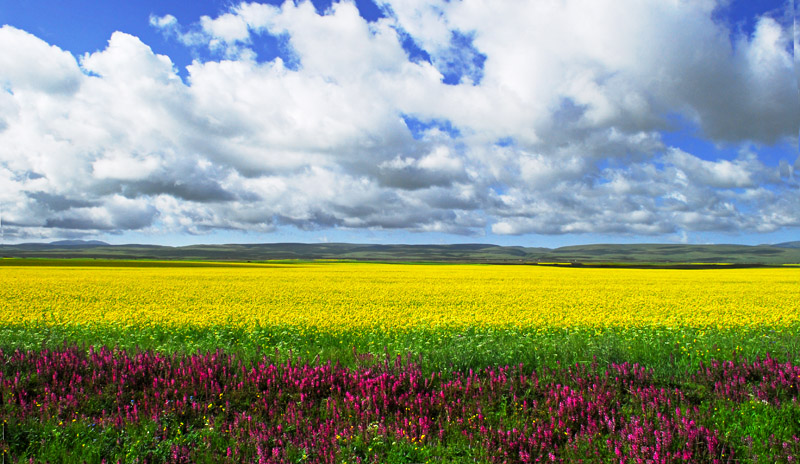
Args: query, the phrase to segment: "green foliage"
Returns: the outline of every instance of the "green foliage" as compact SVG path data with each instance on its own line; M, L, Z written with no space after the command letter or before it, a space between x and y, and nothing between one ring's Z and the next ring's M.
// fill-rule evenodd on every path
M737 454L759 458L761 462L774 462L775 457L771 455L771 449L785 445L794 448L794 453L800 453L800 445L793 440L800 430L800 404L785 403L781 408L756 399L738 404L727 400L720 400L709 404L709 410L713 409L711 426L719 430L728 443L735 447Z
M372 356L382 358L385 354L423 356L428 371L475 370L491 365L514 365L522 363L531 368L595 362L602 366L626 361L646 365L653 368L657 377L669 377L676 371L694 370L702 361L729 359L739 356L751 358L768 354L782 360L800 362L800 327L735 329L633 327L623 328L560 328L536 330L524 330L512 327L469 328L454 330L419 329L400 331L386 331L379 328L337 332L317 331L293 325L245 328L227 326L211 327L142 327L126 329L110 325L77 323L73 325L53 325L0 326L0 349L7 351L61 347L65 343L86 346L105 345L127 350L152 350L161 352L185 354L223 349L245 359L257 359L266 355L278 360L288 357L337 361L350 367Z
M23 423L6 423L6 440L10 445L7 454L12 462L28 462L32 458L35 463L80 463L99 464L104 461L109 462L141 463L145 460L151 463L168 462L174 446L185 446L197 451L192 462L210 462L203 453L203 449L225 449L233 444L232 438L221 432L206 428L191 428L177 422L145 420L137 424L129 424L123 428L87 423L79 417L71 422L54 420L43 423L33 420Z
M783 445L798 446L792 439L800 428L800 404L784 404L781 408L755 400L738 403L719 399L706 387L693 384L683 373L695 371L703 361L745 358L752 359L770 353L779 361L800 362L800 328L707 329L691 328L581 328L534 330L521 330L513 327L472 328L456 330L413 330L389 332L378 329L332 333L294 326L241 328L228 327L182 328L147 327L125 330L115 326L76 324L69 326L0 326L0 349L5 351L59 348L66 344L115 346L128 350L148 350L185 354L221 349L251 362L266 356L277 362L289 357L320 362L331 360L350 367L369 366L399 354L419 360L426 373L477 370L487 366L524 364L526 369L559 369L576 364L596 363L601 367L624 362L638 363L653 369L655 379L665 388L680 388L691 402L709 411L707 427L716 429L738 456L759 456L769 462L769 452ZM197 450L195 463L209 458L203 449L224 450L234 444L235 437L201 424L184 424L178 417L164 416L157 422L147 421L121 429L84 422L81 418L66 423L30 421L24 424L5 424L8 462L32 462L99 463L103 459L125 462L166 462L174 445ZM360 438L340 442L342 462L371 462L408 463L484 462L488 459L453 436L438 440L389 440L378 436L362 442ZM512 423L515 412L510 405L498 405L498 409L484 412L487 417ZM304 450L286 450L291 462L303 462ZM94 407L104 409L105 399L98 395ZM576 444L576 458L580 456L580 443Z

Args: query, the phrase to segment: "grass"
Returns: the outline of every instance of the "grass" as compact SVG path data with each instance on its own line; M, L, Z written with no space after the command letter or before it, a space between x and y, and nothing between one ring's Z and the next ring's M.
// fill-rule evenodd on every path
M742 403L738 403L727 400L718 400L709 403L707 407L714 410L710 415L709 426L716 428L729 442L737 444L741 454L747 454L761 456L767 456L773 453L773 449L785 442L792 442L792 437L800 426L800 404L786 404L781 407L777 407L758 400L752 400Z
M568 401L554 393L567 386L583 395L569 398L599 400L597 390L581 379L602 379L605 372L614 372L608 392L613 408L624 418L641 416L652 428L672 433L682 417L675 408L690 412L694 425L712 430L721 443L712 455L703 455L697 463L734 456L742 462L794 462L800 455L800 379L780 387L776 397L722 395L717 381L734 372L724 367L707 379L700 375L718 360L753 361L769 356L777 362L800 366L800 327L796 322L779 327L762 325L732 328L676 326L521 328L509 326L389 329L367 326L357 329L316 329L294 324L242 326L231 323L206 326L119 325L100 322L58 322L43 319L37 323L0 325L0 348L8 361L0 364L0 406L4 437L0 445L4 462L150 462L232 462L255 461L269 446L281 450L276 462L377 462L399 464L423 463L503 462L492 450L504 446L512 453L509 462L524 462L521 451L494 435L498 429L521 428L557 417L556 410ZM182 394L202 396L202 407L174 412L167 407L119 426L95 421L99 411L132 404L158 392L154 385L159 373L145 373L121 404L113 395L114 387L73 404L54 396L53 414L38 413L30 404L25 416L16 409L27 394L61 393L49 384L58 380L39 373L48 363L15 364L8 360L13 353L71 352L76 346L79 358L103 347L112 347L116 358L159 353L185 363L205 357L234 358L248 366L275 364L284 373L310 366L338 365L364 377L388 372L404 379L390 396L402 397L409 390L422 396L453 391L448 381L481 375L481 394L467 388L449 400L463 400L463 409L451 418L439 406L413 417L414 401L382 411L388 422L353 418L374 406L377 397L353 397L331 390L311 390L312 404L305 404L302 394L310 394L291 382L281 386L288 392L277 410L280 416L262 417L265 424L288 427L280 434L264 433L270 440L252 441L213 424L234 424L238 414L251 414L255 394L271 391L261 386L236 390L236 383L219 380L214 393L184 389ZM602 430L595 436L579 435L579 426L589 426L579 414L572 424L556 425L559 458L568 463L593 452L593 462L619 462L616 452L631 456L637 453L617 431ZM298 407L321 427L331 420L331 402L346 405L339 423L346 430L334 440L335 461L324 459L284 414ZM176 267L243 266L229 263L165 263L153 261L52 260L25 260L27 265L132 266ZM435 437L396 435L403 418L423 419L431 416L447 423L445 433ZM523 388L486 378L502 372L503 366L512 366L514 376L534 374L542 384ZM741 376L748 392L766 388L759 374ZM539 409L521 412L519 404L522 399L539 402ZM205 405L224 396L230 410ZM75 379L93 374L92 370L64 371ZM425 379L424 387L409 387L409 368L412 378ZM649 395L675 400L675 404L642 399ZM618 374L618 365L628 366L638 374ZM692 444L698 454L712 443ZM490 391L489 385L502 385L503 391ZM390 364L400 358L405 364Z
M0 348L6 351L21 350L55 349L69 343L84 346L111 346L130 351L149 350L165 353L189 354L220 349L246 359L258 359L265 355L272 356L279 362L289 356L338 362L351 367L357 363L353 353L383 356L400 354L423 358L426 372L475 370L494 365L515 365L521 363L532 368L597 362L601 366L626 362L637 363L653 369L657 377L671 376L675 370L692 370L713 359L731 359L737 356L752 358L768 354L785 361L800 363L800 327L788 326L779 331L769 327L732 329L632 327L598 329L577 327L531 330L497 327L444 330L418 329L403 331L386 331L379 328L332 332L290 325L258 327L250 329L227 326L195 327L174 327L146 326L126 329L111 325L77 323L72 325L33 325L0 327Z
M658 426L658 421L677 421L676 406L698 426L714 430L721 442L714 453L734 455L748 462L790 462L800 451L796 428L800 420L797 382L772 397L741 399L721 395L716 378L724 378L731 369L723 367L704 377L712 359L752 360L784 342L796 343L799 332L754 332L742 340L733 333L685 330L680 333L649 331L592 333L580 330L527 333L475 330L446 334L415 332L394 338L390 349L367 351L349 343L360 343L364 349L388 338L377 333L302 337L302 330L289 327L262 329L249 333L209 329L174 331L146 330L136 337L131 333L97 333L97 327L56 327L42 333L35 328L6 328L0 335L3 350L22 349L70 351L64 340L85 344L77 356L82 359L95 338L118 341L115 356L126 357L138 352L153 360L152 349L175 354L170 363L195 365L189 358L237 359L251 367L260 361L280 365L279 374L305 365L324 366L326 360L335 360L366 376L387 372L393 375L412 369L411 378L425 379L425 386L411 387L406 384L397 395L409 388L419 396L449 391L452 380L476 375L475 387L453 397L464 399L464 412L448 424L444 436L424 438L418 434L399 437L369 419L359 422L354 416L362 409L352 409L343 429L353 431L336 439L336 463L369 462L408 464L427 462L500 462L492 447L508 444L477 428L479 423L488 430L520 428L549 420L566 399L547 399L567 386L591 402L603 396L592 383L603 385L603 372L612 371L610 391L622 418L640 416ZM121 427L96 421L100 410L113 412L115 404L143 406L142 398L158 392L153 379L170 380L160 360L154 372L130 371L137 389L123 388L122 402L114 399L115 386L86 385L104 392L69 406L57 399L59 412L29 414L27 420L15 417L14 400L2 406L4 434L3 448L10 462L150 462L183 462L172 458L177 454L189 456L193 462L254 462L260 447L231 432L231 417L250 413L257 392L274 395L276 389L228 391L234 384L214 374L214 382L220 382L219 393L177 386L173 400L194 393L201 408L171 411L166 407L156 416L145 415ZM6 382L0 393L9 399L23 391L29 396L59 390L58 385L49 386L51 361L21 364L8 358L0 370ZM610 431L592 437L577 435L583 416L576 416L559 429L572 438L557 455L571 463L589 453L602 462L614 460L613 447L604 444L618 436ZM330 419L329 400L350 405L347 395L326 390L295 390L290 380L282 385L288 397L270 418L284 424L286 437L303 433L276 415L304 402L300 391L315 398L304 413L309 418ZM282 450L278 462L327 462L311 447L294 442L269 442ZM507 371L509 380L532 373L540 380L534 384L490 390L488 378L504 378L495 366L513 363L524 366ZM60 370L59 378L95 375L90 366ZM698 336L693 353L680 349L679 342L686 336ZM674 405L649 401L639 391L673 398ZM539 409L523 413L518 406L522 399L541 402ZM776 361L798 364L797 349L778 355ZM760 374L746 376L748 385L765 387ZM395 351L409 350L403 364L392 363ZM22 378L22 391L8 390L12 378ZM187 353L188 345L201 352L214 346L214 355ZM705 443L693 445L696 453L705 449ZM622 454L636 454L634 449L622 447ZM436 408L422 415L445 414ZM479 404L471 405L469 391ZM651 371L634 367L639 362ZM619 370L617 362L630 367ZM231 448L239 454L227 456ZM723 347L733 348L727 356ZM480 422L469 423L480 415Z

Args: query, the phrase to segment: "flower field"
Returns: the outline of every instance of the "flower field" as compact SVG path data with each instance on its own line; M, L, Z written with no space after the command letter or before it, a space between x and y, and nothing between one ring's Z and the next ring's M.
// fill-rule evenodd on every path
M7 260L0 269L0 414L3 420L3 459L9 462L389 462L400 463L435 462L796 462L800 453L800 275L797 268L692 270L616 269L522 266L317 263L177 266L173 264L98 263L91 266L12 265Z
M37 323L60 325L77 322L110 324L117 326L226 326L241 327L294 325L334 332L379 326L391 332L417 328L487 327L546 328L559 327L674 327L683 326L725 328L762 326L785 327L800 322L800 274L796 269L664 270L619 269L583 269L525 266L333 264L295 264L213 268L59 267L2 267L3 282L0 297L6 304L0 319L5 324Z

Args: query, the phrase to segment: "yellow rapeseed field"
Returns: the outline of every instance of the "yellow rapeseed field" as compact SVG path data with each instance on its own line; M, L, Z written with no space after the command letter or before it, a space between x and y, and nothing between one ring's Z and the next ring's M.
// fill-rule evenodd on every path
M278 266L214 267L0 267L0 324L51 324L106 323L125 327L146 326L211 326L293 325L328 331L368 327L395 330L475 326L558 327L746 327L761 326L784 327L797 324L800 317L800 269L655 270L473 265L404 265L325 263Z

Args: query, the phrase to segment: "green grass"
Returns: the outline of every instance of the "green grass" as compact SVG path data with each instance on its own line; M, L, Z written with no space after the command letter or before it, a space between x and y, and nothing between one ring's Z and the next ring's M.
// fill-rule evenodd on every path
M443 330L423 329L389 332L377 328L353 330L334 333L289 325L247 328L223 327L140 327L128 329L110 325L77 323L72 325L54 325L0 326L0 350L36 350L44 347L59 348L65 343L87 346L115 346L127 350L151 350L168 353L188 353L225 350L245 359L255 359L267 355L277 358L292 357L337 361L353 367L358 360L353 354L381 356L407 354L424 359L424 366L430 371L479 369L491 365L516 365L521 363L531 368L596 362L600 365L627 362L638 363L652 368L657 376L669 376L678 370L691 370L712 359L731 359L737 356L752 358L769 354L781 360L800 362L800 327L791 326L778 330L767 327L730 329L682 328L580 328L537 330L498 327Z
M174 446L185 446L191 449L205 449L224 450L235 445L233 436L222 431L205 428L198 428L185 432L178 423L166 423L162 420L157 424L150 420L144 420L140 424L127 426L123 429L96 426L79 421L62 425L54 421L43 423L29 422L24 427L8 428L6 432L7 441L11 443L26 443L28 446L17 446L9 451L9 462L18 462L51 463L74 464L110 462L142 462L145 458L150 462L169 462L171 450ZM462 445L457 441L447 446L396 441L377 436L370 441L363 441L358 435L352 440L340 439L340 463L355 463L358 459L369 462L369 458L376 455L384 456L383 464L421 464L425 463L456 464L466 461L479 464L486 462L482 451ZM289 462L303 463L308 456L309 451L302 449L286 449ZM198 451L193 457L196 463L219 463L218 457L208 457ZM233 458L223 462L234 463Z
M224 449L233 444L231 437L219 432L205 428L198 428L184 434L177 423L168 425L166 432L166 439L153 439L164 432L157 430L157 424L149 419L134 425L129 425L123 429L98 426L79 419L74 422L50 421L44 423L30 421L23 427L8 427L6 431L6 442L28 444L9 450L9 455L14 457L17 462L27 462L30 457L37 463L61 463L66 464L99 463L104 459L108 462L133 462L147 459L152 462L167 462L173 445L190 447L213 446L217 449ZM198 462L202 462L202 453L198 453Z
M791 443L800 428L800 404L786 404L779 408L754 399L753 400L738 404L728 400L719 400L708 405L709 408L713 408L712 420L709 425L719 430L724 438L731 443L738 444L740 453L745 455L768 456L772 450L784 442Z
M537 332L508 328L491 328L442 331L421 329L407 332L388 332L373 330L327 333L291 326L244 329L227 327L185 328L144 327L129 330L111 326L76 324L69 326L0 326L0 349L7 351L62 347L66 344L115 346L127 350L153 350L169 353L190 353L223 350L253 361L267 355L277 362L290 356L313 362L333 360L352 367L364 366L401 353L418 359L426 372L479 370L488 366L524 364L527 370L553 368L557 377L567 366L594 362L602 368L613 363L637 363L653 369L656 385L667 389L679 387L711 418L703 425L719 430L726 443L734 447L737 456L769 456L785 442L791 443L800 425L800 404L785 404L780 408L755 400L738 403L716 398L707 386L694 386L684 373L696 371L702 362L742 357L751 360L769 353L780 361L800 362L800 327L787 327L780 331L764 328L728 330L691 328L621 328L600 330L592 328L552 329ZM112 462L146 458L151 462L168 462L170 450L176 445L196 449L225 450L234 438L218 430L178 423L179 419L161 418L158 423L146 420L122 429L96 426L78 418L75 422L35 421L3 427L15 462L99 463L103 457ZM376 454L392 464L488 462L482 451L467 447L456 435L444 443L422 444L376 437L366 443L357 438L339 443L342 462L350 463ZM508 419L513 412L502 408L483 411L487 417ZM294 462L303 463L305 450L288 450ZM203 462L204 453L196 453L197 462Z

